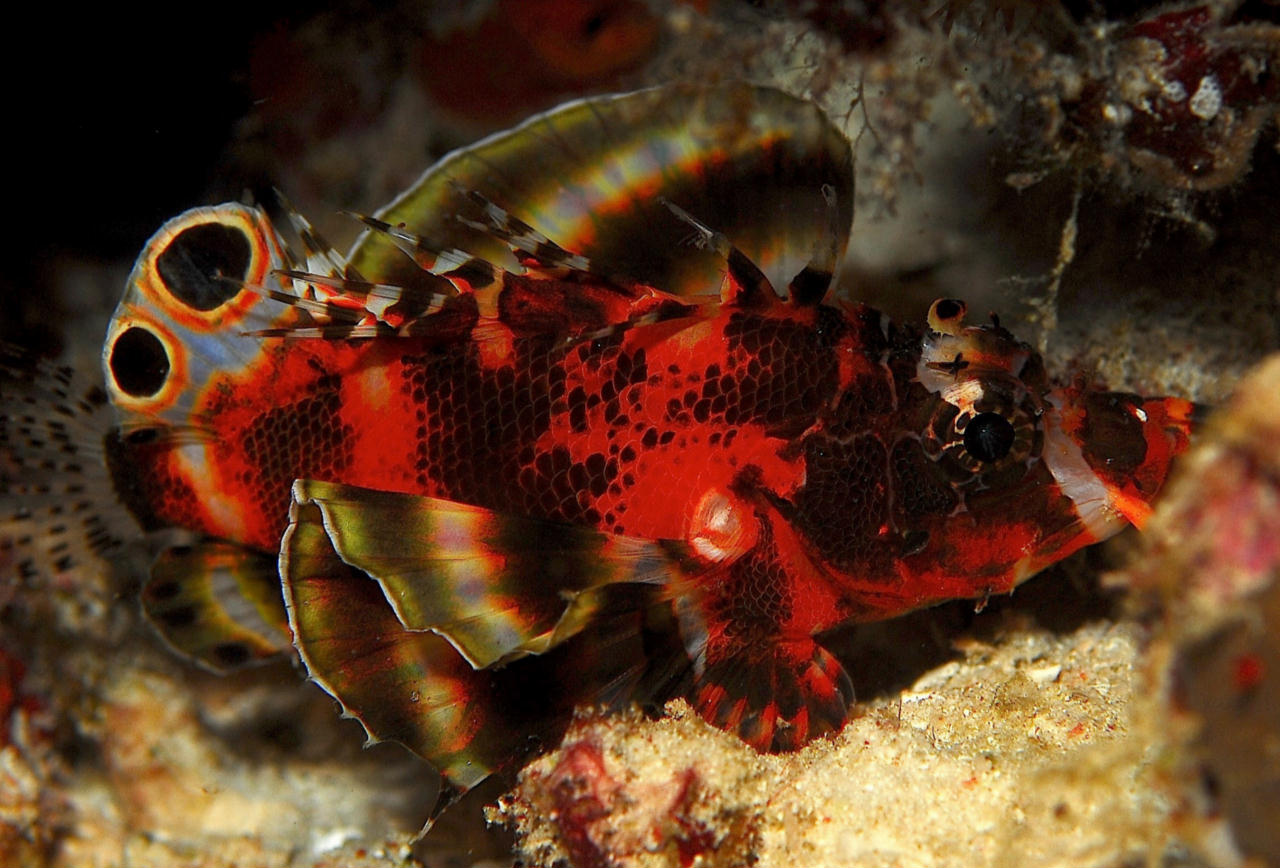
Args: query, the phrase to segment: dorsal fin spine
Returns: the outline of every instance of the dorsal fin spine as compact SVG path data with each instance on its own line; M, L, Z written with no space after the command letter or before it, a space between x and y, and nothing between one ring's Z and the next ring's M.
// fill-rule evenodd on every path
M841 253L841 231L837 192L831 184L823 184L822 193L826 208L827 223L823 235L816 241L813 256L803 269L792 278L788 290L788 297L791 303L800 306L813 306L822 302L831 286Z
M726 281L720 295L724 304L744 308L768 307L780 300L768 278L760 268L722 233L711 228L677 205L664 197L658 200L679 219L696 230L698 245L714 251L725 260L727 267Z

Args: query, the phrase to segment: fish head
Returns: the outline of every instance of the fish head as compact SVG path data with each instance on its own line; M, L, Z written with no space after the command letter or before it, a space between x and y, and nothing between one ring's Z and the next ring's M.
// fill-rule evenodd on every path
M1105 540L1132 524L1141 526L1168 473L1172 458L1188 446L1192 404L1179 398L1149 398L1097 388L1080 379L1065 387L1052 387L1038 353L998 324L966 325L963 302L941 300L932 305L917 367L917 380L931 398L930 418L917 444L930 469L919 461L895 461L894 492L906 504L916 504L920 490L946 486L951 494L936 501L950 507L917 516L928 524L928 537L921 550L903 559L910 578L913 565L943 588L953 585L970 595L1004 591L1082 547Z
M950 299L934 302L925 331L895 376L898 399L881 423L843 441L845 453L830 443L808 464L806 489L827 493L820 509L800 498L802 529L855 608L854 618L872 620L945 600L1008 592L1021 581L1083 547L1104 540L1132 524L1141 525L1167 475L1172 458L1187 447L1193 405L1178 398L1152 398L1101 389L1081 381L1059 387L1050 382L1039 355L996 322L966 326L964 303ZM851 526L841 529L833 479L840 473L857 483L845 487ZM828 528L804 519L804 511L827 516Z

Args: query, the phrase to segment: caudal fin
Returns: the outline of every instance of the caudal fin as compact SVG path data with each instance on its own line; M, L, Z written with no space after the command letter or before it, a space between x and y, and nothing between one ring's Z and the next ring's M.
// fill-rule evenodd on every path
M20 348L0 344L0 594L22 583L41 582L47 585L68 572L99 561L141 533L138 526L117 499L104 456L104 438L113 421L105 392L90 378L35 357Z

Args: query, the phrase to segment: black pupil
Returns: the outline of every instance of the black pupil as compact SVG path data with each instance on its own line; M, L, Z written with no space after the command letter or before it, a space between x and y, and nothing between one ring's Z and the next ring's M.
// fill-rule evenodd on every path
M188 306L201 311L212 311L241 291L236 282L244 280L251 261L252 253L248 239L240 229L217 223L205 223L188 228L180 232L157 258L156 267L166 287L175 297Z
M162 343L153 333L144 328L134 326L123 332L116 340L112 348L109 360L109 368L116 384L124 393L136 398L149 397L159 392L166 382L170 369L170 361Z
M992 412L984 412L973 417L964 430L964 446L971 456L984 463L997 461L1008 455L1015 438L1015 432L1011 423L1002 415Z

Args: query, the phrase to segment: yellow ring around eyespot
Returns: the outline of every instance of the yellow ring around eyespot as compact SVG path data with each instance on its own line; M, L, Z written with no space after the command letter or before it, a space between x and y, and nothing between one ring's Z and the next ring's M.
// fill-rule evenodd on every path
M187 360L180 343L169 328L155 319L139 311L135 307L126 315L117 317L113 320L104 345L103 357L107 386L112 402L120 408L151 415L161 413L174 405L187 379ZM117 342L122 335L134 328L142 328L152 334L160 343L168 359L169 370L160 389L151 395L141 396L131 395L117 385L110 361Z
M169 290L157 269L157 261L179 235L188 230L201 225L216 224L236 229L243 234L250 247L250 261L243 281L249 285L266 285L269 280L275 280L270 271L283 265L285 261L282 244L259 210L237 205L224 205L213 208L200 208L187 213L183 219L172 221L153 238L140 258L135 274L134 286L138 300L153 306L179 326L197 333L210 333L230 327L242 320L263 298L249 288L242 289L225 302L210 310L202 311L184 304Z

